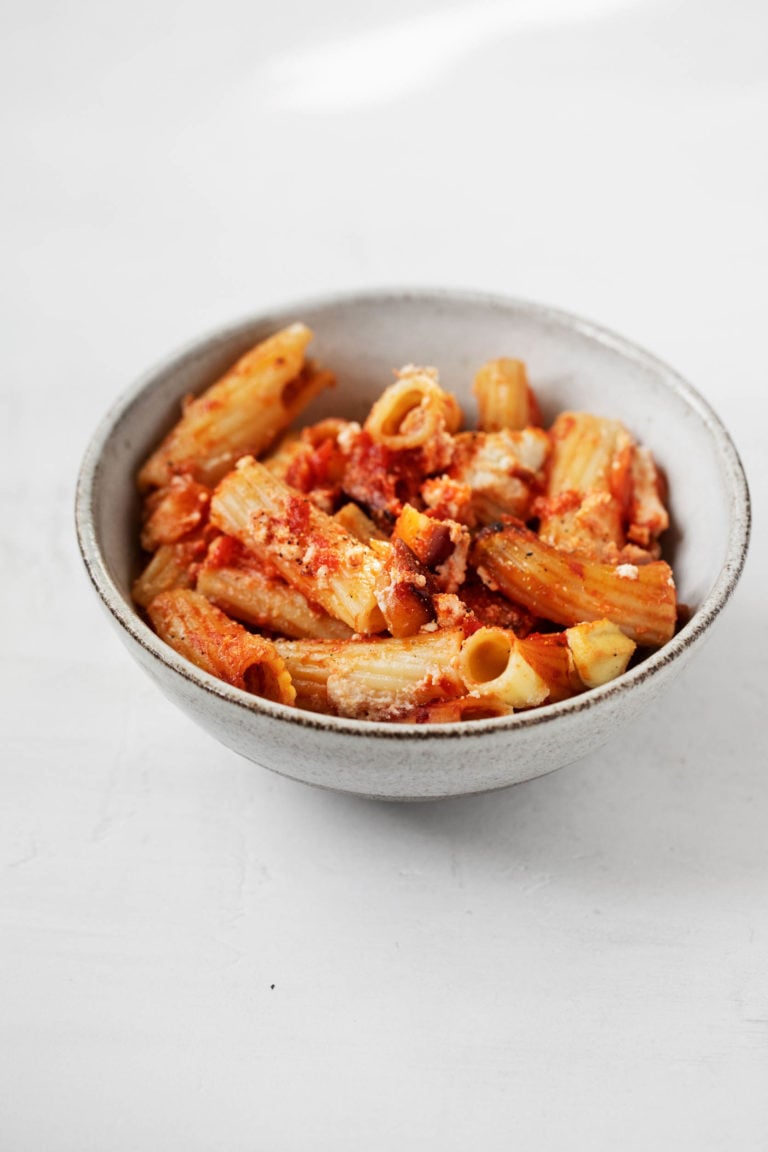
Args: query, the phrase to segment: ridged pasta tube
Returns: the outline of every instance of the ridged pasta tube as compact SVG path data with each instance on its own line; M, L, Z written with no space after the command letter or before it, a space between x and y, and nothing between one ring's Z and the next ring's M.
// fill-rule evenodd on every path
M545 701L550 691L547 683L526 660L514 634L501 628L483 627L464 640L459 661L459 671L470 695L477 697L488 696L493 699L499 699L514 709L533 707Z
M181 655L205 671L237 687L276 702L290 705L295 702L296 694L284 663L273 644L264 638L247 632L241 625L230 619L197 591L177 589L157 595L146 610L158 635Z
M384 619L376 599L377 581L382 571L382 562L369 547L354 538L332 517L318 509L308 498L294 491L252 458L246 457L221 481L211 501L211 521L250 550L268 561L287 582L358 633L374 633L384 630Z
M139 487L164 486L178 471L188 471L200 482L213 486L245 452L257 454L264 450L318 392L333 382L333 375L304 362L305 350L312 337L310 329L298 322L278 332L249 351L223 376L201 395L185 404L181 418L145 463L138 475Z
M522 525L507 523L489 527L480 533L473 546L472 559L480 576L487 585L527 608L537 616L569 626L584 622L606 619L614 623L637 644L654 647L666 643L674 633L677 618L675 585L670 567L661 560L638 566L605 564L561 551L544 542Z

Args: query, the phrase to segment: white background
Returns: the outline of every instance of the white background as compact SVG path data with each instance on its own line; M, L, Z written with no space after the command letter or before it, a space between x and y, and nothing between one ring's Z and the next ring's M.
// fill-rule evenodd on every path
M768 824L765 495L768 266L768 11L762 0L550 0L444 5L406 0L372 3L101 3L6 0L2 8L2 355L3 761L0 776L0 1144L1 1152L415 1149L765 1149L768 1145ZM131 662L101 615L75 551L71 501L78 462L95 424L122 388L174 347L219 324L315 293L396 284L474 288L536 298L604 323L668 359L708 397L734 435L749 474L758 518L747 572L719 630L676 687L602 752L551 776L494 796L418 806L388 806L325 794L276 777L221 748L167 703Z

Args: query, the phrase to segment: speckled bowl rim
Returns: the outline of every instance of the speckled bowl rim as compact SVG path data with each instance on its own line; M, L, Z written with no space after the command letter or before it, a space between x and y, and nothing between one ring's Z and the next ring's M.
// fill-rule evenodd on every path
M199 336L160 362L120 396L100 422L85 451L76 486L75 517L79 547L89 578L106 608L134 641L168 668L211 695L248 712L261 713L287 724L365 738L439 740L482 736L488 732L508 732L553 723L565 716L604 705L658 674L660 670L676 661L706 633L732 596L744 568L751 530L751 508L748 484L742 462L728 431L707 401L687 381L665 362L613 331L561 309L518 298L465 290L414 288L402 290L385 288L312 297L293 303L282 304ZM115 428L148 389L173 368L207 353L212 345L228 342L256 326L284 323L286 314L293 317L318 309L327 309L362 302L378 302L384 307L395 301L466 303L531 316L578 333L653 371L698 414L713 440L726 480L731 515L726 559L711 590L683 628L667 644L614 681L567 700L504 717L425 725L357 720L307 712L256 697L223 682L190 664L165 645L125 600L110 575L94 527L94 497L103 463L103 451Z

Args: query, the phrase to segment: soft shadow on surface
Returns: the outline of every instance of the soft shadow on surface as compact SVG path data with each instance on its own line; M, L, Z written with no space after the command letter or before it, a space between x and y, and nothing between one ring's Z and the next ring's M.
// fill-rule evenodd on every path
M669 883L728 884L748 872L768 874L768 774L762 736L765 728L760 684L740 682L738 653L758 635L759 625L745 606L734 606L706 647L658 702L599 753L550 775L492 794L415 804L389 804L313 791L309 802L343 834L346 826L354 837L368 836L379 848L388 835L399 853L407 843L442 845L453 855L479 860L490 870L522 869L535 875L567 877L569 870L577 872L579 884L599 878L610 887L627 883L651 888Z

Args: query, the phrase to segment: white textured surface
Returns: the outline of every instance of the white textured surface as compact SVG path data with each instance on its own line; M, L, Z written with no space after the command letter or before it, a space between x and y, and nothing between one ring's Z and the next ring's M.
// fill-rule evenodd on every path
M768 1141L768 843L765 388L765 309L768 292L768 13L761 2L471 4L305 5L21 4L3 5L2 419L4 752L0 783L0 1149L12 1151L308 1149L763 1149ZM756 500L756 532L744 582L712 642L657 707L602 753L560 773L496 796L409 808L385 807L316 792L262 772L218 746L172 709L132 664L100 616L74 550L71 508L75 468L93 425L117 393L148 365L203 329L295 296L377 284L429 284L487 289L545 300L601 321L663 355L692 380L722 415L741 449Z

